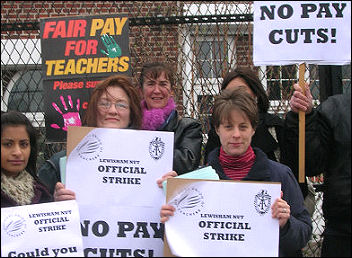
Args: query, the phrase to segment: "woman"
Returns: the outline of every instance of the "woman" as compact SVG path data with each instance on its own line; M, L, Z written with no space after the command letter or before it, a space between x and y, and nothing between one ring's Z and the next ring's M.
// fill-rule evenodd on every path
M201 124L196 120L189 118L180 118L176 109L176 105L172 96L174 85L175 85L173 72L165 63L155 63L148 63L143 66L140 76L140 81L141 93L144 99L141 103L143 114L143 120L142 129L174 132L174 153L173 168L179 175L193 170L197 169L199 165L201 157L201 151L202 137Z
M138 92L128 77L121 75L115 75L117 76L112 76L99 83L93 91L89 101L83 124L90 127L113 128L122 129L120 128L138 129L141 127L142 119L142 114L140 104L140 98ZM55 186L54 197L56 201L75 199L75 192L65 188L61 182L57 182ZM172 176L176 176L176 172L172 171L164 175L163 179ZM161 183L157 182L159 186Z
M1 207L9 207L41 203L53 201L53 198L49 191L36 175L36 163L38 154L37 141L37 137L35 129L26 116L21 113L15 111L11 111L6 113L1 114Z
M221 86L221 91L226 89L231 90L238 88L244 88L250 95L256 99L259 115L259 122L251 143L251 146L260 148L271 160L280 162L290 167L297 180L298 178L298 162L296 162L296 156L292 155L293 151L286 143L285 128L285 122L279 116L268 113L269 105L269 100L265 91L256 73L249 68L238 68L228 73L225 77ZM220 146L220 140L212 125L208 134L208 140L205 149L205 163L207 163L209 153L215 148ZM303 195L309 203L311 196L308 196L308 187L306 178L304 183L299 183ZM314 210L314 202L311 208L310 209L312 213Z
M119 128L140 129L142 121L142 116L141 109L139 104L140 98L136 89L132 84L128 77L120 75L110 77L98 84L91 95L86 113L84 119L83 124L90 127L115 128Z
M258 148L251 146L251 141L258 123L258 116L257 105L251 95L242 89L235 89L231 91L227 90L223 91L220 96L216 98L214 106L213 117L213 122L216 132L220 138L221 146L213 150L209 155L209 165L215 169L221 180L240 180L255 181L280 182L282 191L281 196L273 204L271 208L273 218L278 219L280 228L279 256L302 256L301 250L307 243L310 238L312 230L311 220L309 215L303 204L303 197L299 189L298 184L289 167L277 162L271 160ZM169 205L163 205L161 211L161 222L166 222L175 210L173 206Z
M128 77L118 75L116 76L112 76L99 83L93 91L88 104L87 110L84 117L83 125L91 127L120 128L140 129L142 121L142 115L140 105L140 98L138 92ZM53 195L56 183L61 181L59 160L66 155L66 149L53 155L50 160L47 160L38 171L38 175L48 187ZM115 103L115 105L111 105L111 103Z
M237 68L226 75L223 80L221 87L221 91L227 89L232 90L238 88L244 88L250 95L256 99L259 115L259 121L258 126L250 144L254 147L257 147L264 151L269 158L275 161L280 161L280 151L282 148L282 142L284 123L282 119L276 115L270 114L268 113L269 105L269 100L265 91L258 77L254 71L248 68ZM208 140L205 149L205 161L207 161L209 153L215 148L220 146L220 141L218 136L215 131L214 127L211 128L208 134Z

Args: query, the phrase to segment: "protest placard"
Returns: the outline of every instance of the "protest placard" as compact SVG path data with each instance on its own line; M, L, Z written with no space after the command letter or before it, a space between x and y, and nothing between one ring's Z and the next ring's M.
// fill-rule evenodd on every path
M55 142L65 142L68 126L79 126L88 104L90 93L97 83L111 75L116 74L131 75L129 44L129 21L127 15L111 14L105 15L89 16L54 17L40 19L40 30L42 54L42 63L45 110L46 117L45 122L47 140Z
M280 65L297 64L302 62L323 65L339 65L351 63L351 1L345 1L254 1L253 57L254 66L267 65Z
M305 95L305 82L304 77L306 69L305 63L323 65L343 65L351 62L351 1L346 1L254 1L253 59L254 66L269 65L280 65L299 64L299 85ZM305 182L305 113L299 110L299 176L298 181L301 183Z
M69 257L83 257L83 245L81 232L79 210L76 201L70 201L54 202L28 205L5 208L1 208L1 256L4 257Z
M66 175L66 186L75 192L80 211L84 250L84 255L115 256L162 256L163 248L164 225L160 221L160 207L165 201L165 196L162 188L159 188L156 181L164 174L172 170L173 154L173 133L169 132L122 129L82 127L69 127L68 136Z
M176 209L174 214L165 224L165 233L166 237L164 255L168 256L172 255L190 257L224 257L228 256L237 257L278 256L279 244L279 227L278 220L271 217L271 205L280 195L281 183L244 181L216 180L169 178L167 186L167 203L173 205ZM265 238L261 236L265 231ZM221 192L221 202L219 196Z

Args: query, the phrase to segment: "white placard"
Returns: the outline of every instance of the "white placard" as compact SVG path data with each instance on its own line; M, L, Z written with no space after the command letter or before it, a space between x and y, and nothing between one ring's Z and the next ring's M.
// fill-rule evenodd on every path
M91 206L82 205L80 210L84 217L81 221L82 227L82 232L84 244L84 252L86 257L163 257L163 248L164 224L160 223L160 208L150 207L124 206L113 206L89 205Z
M279 224L277 219L273 219L271 213L271 206L281 193L281 184L277 183L221 181L203 181L187 183L187 179L175 179L168 180L168 190L179 180L185 180L186 184L177 188L177 194L167 202L176 208L175 214L165 223L166 238L172 254L183 257L209 257L214 256L223 257L227 256L238 257L278 256L279 246Z
M1 257L25 257L29 256L44 257L83 257L83 247L80 224L79 210L76 201L64 201L60 202L56 202L28 205L6 208L1 208Z
M97 203L109 205L139 206L150 207L160 206L163 195L163 190L157 186L156 181L164 174L172 170L173 154L173 132L146 131L138 130L121 129L95 128L88 133L77 145L68 156L66 167L66 185L68 189L72 189L76 193L76 197L79 204L88 204ZM68 132L68 141L74 136ZM81 130L77 127L72 127L73 130Z
M94 128L82 138L68 156L66 167L66 186L75 192L80 211L84 250L85 256L162 256L163 248L164 225L160 221L160 207L165 201L165 195L162 188L158 187L156 181L166 173L172 170L173 154L173 132L147 131L123 129ZM68 141L74 140L76 136L72 131L86 130L81 128L71 128L68 132Z
M253 44L253 61L255 66L266 65L281 65L296 64L304 62L313 64L328 65L341 65L351 63L351 1L345 1L254 1L254 21Z

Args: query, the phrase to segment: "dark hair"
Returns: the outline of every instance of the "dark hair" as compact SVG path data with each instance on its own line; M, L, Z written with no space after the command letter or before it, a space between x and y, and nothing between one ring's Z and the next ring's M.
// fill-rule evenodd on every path
M220 95L216 96L215 99L213 114L213 123L215 128L218 128L223 121L230 120L231 116L231 111L235 110L239 110L245 113L248 118L249 119L253 129L255 130L258 124L259 119L258 108L256 103L254 99L247 91L242 88L237 88L233 90L226 90L222 91Z
M29 159L27 164L26 169L31 175L35 176L36 174L36 166L38 153L37 138L37 132L27 117L23 114L17 111L9 111L1 114L1 134L6 127L11 126L19 126L24 125L25 127L30 140L30 147L31 147Z
M168 64L159 62L150 62L152 63L147 63L143 65L141 73L139 79L140 87L143 88L144 79L147 75L148 76L153 79L157 79L163 72L165 73L165 77L170 81L171 87L173 87L175 82L174 81L174 76L171 68Z
M239 67L241 68L237 68L234 70L229 72L224 78L221 87L221 91L223 91L232 80L238 77L242 78L248 85L253 92L257 98L257 102L258 108L259 113L265 113L268 111L269 107L269 100L267 95L262 85L262 84L257 75L252 69L245 67Z
M83 125L95 127L97 126L97 102L104 92L108 95L107 88L110 87L119 87L124 90L129 98L130 106L130 121L129 128L136 129L141 129L142 119L141 100L137 89L132 83L130 78L126 76L122 75L113 75L104 80L97 84L91 95L85 115Z

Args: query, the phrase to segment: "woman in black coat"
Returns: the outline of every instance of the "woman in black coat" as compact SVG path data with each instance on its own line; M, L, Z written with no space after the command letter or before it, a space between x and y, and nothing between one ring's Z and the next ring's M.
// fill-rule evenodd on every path
M282 163L290 167L297 180L298 178L298 168L297 159L294 155L293 149L286 144L285 143L286 139L285 122L277 115L268 113L269 105L269 99L256 73L249 68L238 68L232 71L231 71L225 76L221 86L221 91L226 89L233 90L237 88L243 88L256 99L259 116L259 120L257 128L251 142L251 146L261 149L266 154L269 159ZM216 148L220 146L220 141L218 136L215 131L213 124L211 124L211 127L208 133L208 140L205 149L205 164L207 164L209 160L209 153ZM299 183L304 199L308 194L307 180L303 183Z
M259 181L268 182L281 182L281 198L277 198L271 206L272 218L278 220L279 224L279 256L290 257L302 256L301 250L307 243L311 237L312 227L310 216L303 203L303 196L299 190L299 186L289 167L269 159L260 149L251 147L251 141L258 124L258 113L256 104L251 96L245 91L241 89L236 89L232 90L225 90L216 98L214 108L214 126L221 142L221 146L213 150L209 155L209 164L216 172L221 180ZM160 213L162 223L168 221L169 217L178 212L172 204L162 205ZM224 196L219 192L219 202L225 200L231 202L233 196ZM236 209L236 202L233 202L233 208Z
M256 99L259 115L259 121L257 129L252 139L251 146L260 148L268 157L269 159L280 162L280 152L282 148L282 142L284 122L279 116L268 113L269 105L269 99L256 73L249 68L238 68L230 72L224 77L221 87L221 92L225 89L232 90L240 87L245 89L249 93ZM208 136L208 140L205 149L205 162L207 162L209 153L214 149L220 146L220 141L212 124Z

